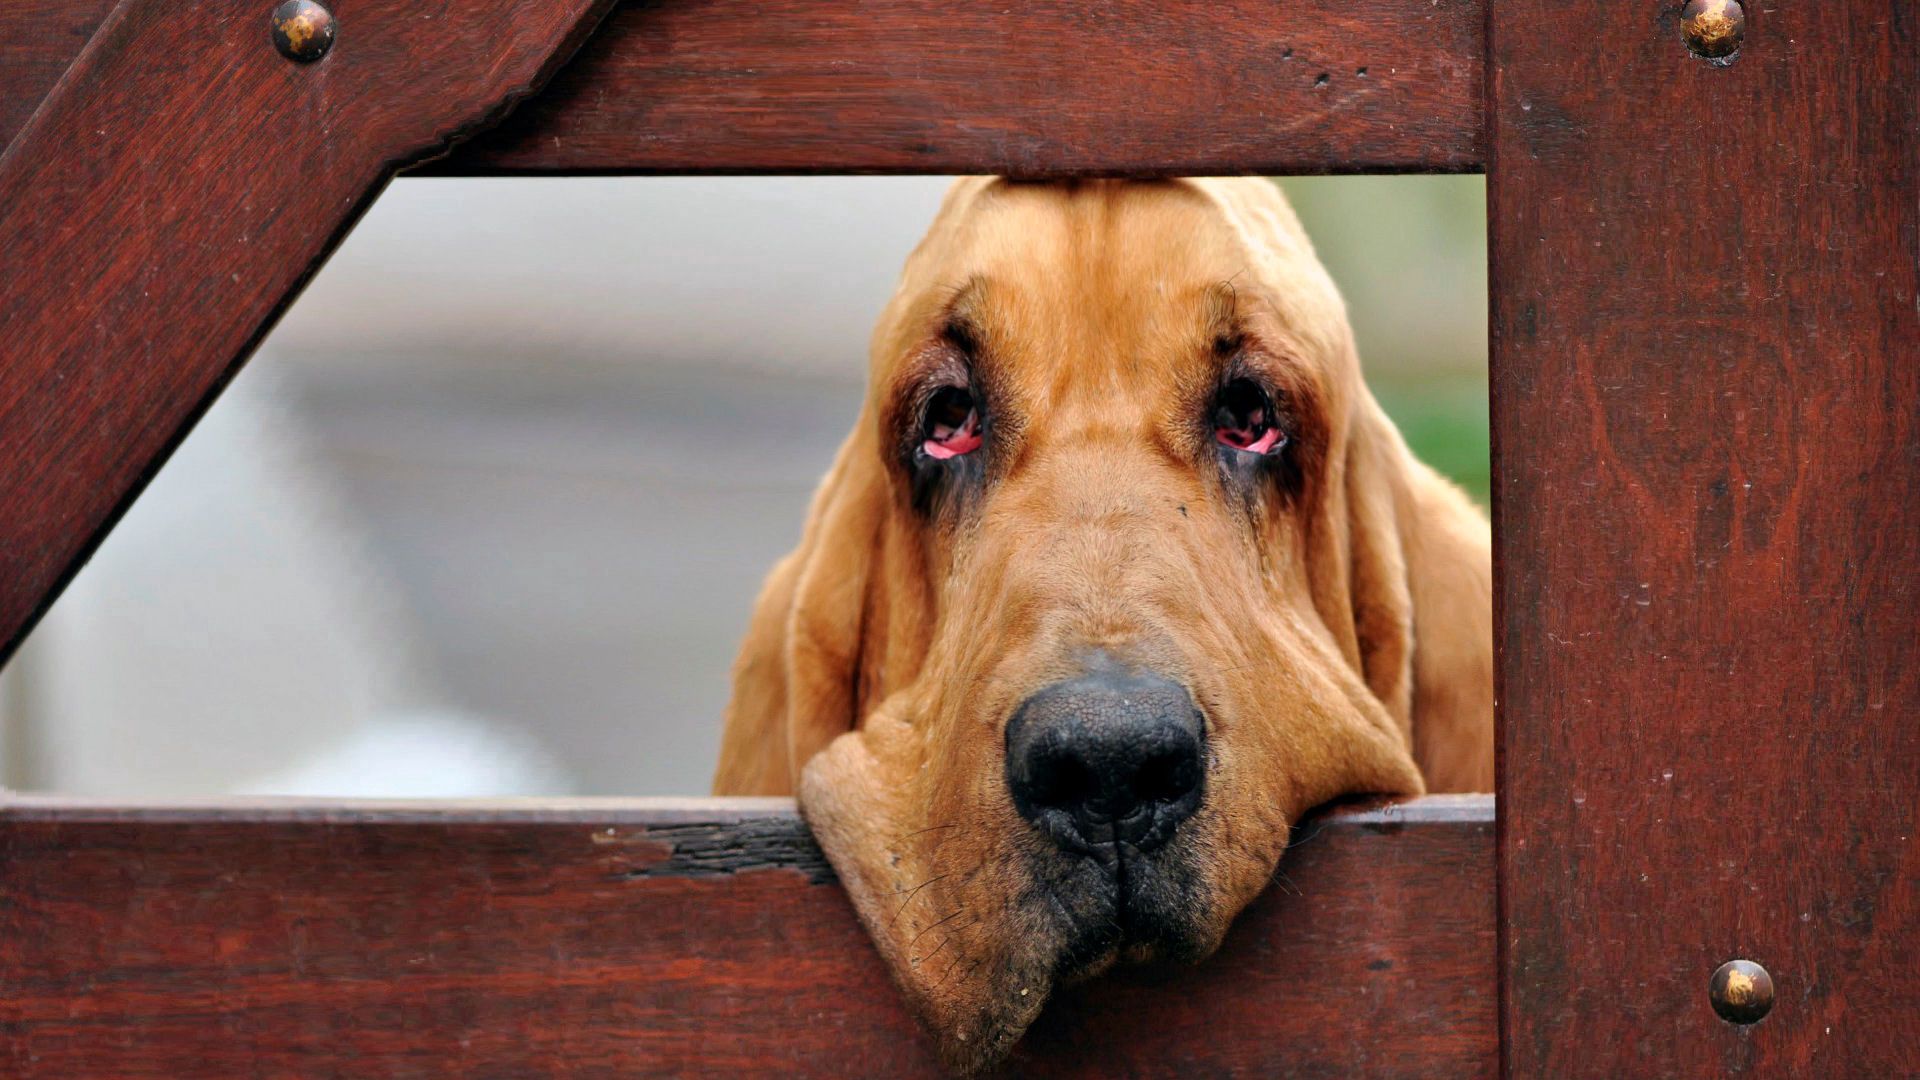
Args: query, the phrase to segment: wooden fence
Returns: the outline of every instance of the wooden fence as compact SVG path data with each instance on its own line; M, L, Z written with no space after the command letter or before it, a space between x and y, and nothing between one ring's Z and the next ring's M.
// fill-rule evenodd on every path
M267 36L268 4L200 0L8 0L0 25L0 641L16 643L392 174L993 171L1043 175L1486 170L1490 237L1500 803L1437 801L1329 815L1213 961L1188 974L1132 974L1067 995L1032 1034L1014 1067L1029 1071L1516 1076L1915 1075L1920 1031L1910 991L1920 952L1920 19L1904 0L1748 5L1737 53L1705 39L1732 0L1436 0L935 4L917 0L337 2L338 42L315 64L287 61ZM929 1062L842 900L784 808L727 804L117 807L15 797L0 810L0 1060L9 1076L520 1076L743 1071L911 1073ZM1722 1021L1708 1003L1711 972L1738 957L1770 970L1778 1001L1758 1024Z

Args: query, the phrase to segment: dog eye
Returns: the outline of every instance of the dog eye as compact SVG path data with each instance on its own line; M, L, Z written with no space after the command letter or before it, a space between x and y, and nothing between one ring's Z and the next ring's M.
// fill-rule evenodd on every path
M1236 379L1222 389L1215 400L1212 420L1215 439L1220 444L1238 451L1254 454L1274 454L1285 446L1288 437L1280 428L1271 400L1263 389L1250 379Z
M922 430L922 449L928 457L938 460L950 459L975 451L982 443L979 412L972 393L965 387L943 386L937 390L929 401Z

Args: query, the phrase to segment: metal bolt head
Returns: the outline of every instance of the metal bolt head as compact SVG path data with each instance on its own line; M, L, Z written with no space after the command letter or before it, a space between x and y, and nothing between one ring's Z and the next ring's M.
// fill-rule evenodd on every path
M1715 1010L1723 1019L1736 1024L1753 1024L1768 1014L1774 1001L1774 987L1769 973L1757 963L1742 959L1736 959L1723 964L1713 974L1709 987L1710 999Z
M299 62L313 62L324 56L332 46L335 35L335 22L332 14L325 6L312 0L287 0L273 9L271 16L272 35L275 45L284 56Z
M1688 0L1681 13L1681 25L1689 47L1694 54L1719 64L1730 63L1740 47L1746 22L1742 4L1737 0Z

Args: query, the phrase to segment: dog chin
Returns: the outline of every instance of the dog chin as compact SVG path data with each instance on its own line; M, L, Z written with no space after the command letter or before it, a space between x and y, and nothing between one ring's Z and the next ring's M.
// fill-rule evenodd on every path
M1110 899L1063 898L1033 886L1005 907L991 937L1002 948L996 957L991 945L960 969L959 987L936 965L925 972L895 965L892 951L881 945L895 979L947 1069L963 1077L989 1070L1005 1061L1057 989L1092 980L1119 966L1138 964L1189 964L1204 958L1216 948L1220 937L1201 930L1184 918L1160 917L1137 909L1122 916Z
M997 961L980 964L973 975L980 992L963 1000L931 1000L909 985L917 973L894 971L923 1026L933 1035L942 1062L957 1074L972 1075L1004 1062L1056 989L1090 981L1121 965L1183 965L1201 961L1216 949L1222 935L1192 921L1192 913L1206 907L1181 908L1192 887L1182 874L1139 875L1128 892L1100 882L1096 867L1067 872L1067 879L1093 878L1056 890L1041 883L1041 874L1003 912L992 939L1012 945Z
M1048 857L1035 860L1027 902L1052 912L1060 946L1052 968L1062 983L1078 982L1104 972L1118 963L1192 963L1204 958L1216 948L1221 935L1211 929L1212 920L1195 918L1215 907L1207 890L1200 883L1190 857L1178 850L1158 852L1151 856L1105 851L1102 856Z
M1001 1061L1039 1014L1053 987L1055 963L1063 946L1051 917L1022 900L1023 889L1008 887L1017 868L1010 863L989 863L986 874L1002 878L963 894L945 889L950 883L924 849L902 841L926 826L915 822L902 796L918 766L919 746L907 726L879 717L862 730L842 736L807 764L799 786L799 805L909 1008L930 1035L944 1064L955 1073L972 1074ZM976 918L947 916L971 909Z

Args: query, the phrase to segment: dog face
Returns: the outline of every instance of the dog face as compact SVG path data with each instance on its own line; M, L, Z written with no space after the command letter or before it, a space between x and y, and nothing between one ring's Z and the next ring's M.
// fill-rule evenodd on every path
M1267 884L1299 814L1344 792L1421 792L1413 730L1412 593L1403 520L1418 501L1404 448L1364 388L1341 301L1277 189L1261 180L1035 185L969 179L952 192L875 332L867 407L820 494L800 550L773 574L743 653L717 788L778 792L798 774L800 804L902 988L952 1064L966 1069L998 1059L1032 1020L1055 984L1096 974L1117 961L1204 958L1241 908Z

